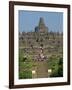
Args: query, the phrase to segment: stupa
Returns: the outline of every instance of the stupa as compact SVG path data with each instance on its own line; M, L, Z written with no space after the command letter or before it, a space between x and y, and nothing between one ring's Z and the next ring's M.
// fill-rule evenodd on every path
M41 16L39 22L38 26L35 27L35 32L40 32L45 33L43 32L48 32L48 28L45 24L44 22L44 18L42 17Z

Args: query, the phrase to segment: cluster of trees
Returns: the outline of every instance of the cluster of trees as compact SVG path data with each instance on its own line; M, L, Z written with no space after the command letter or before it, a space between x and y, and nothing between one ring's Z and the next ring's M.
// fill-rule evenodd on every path
M63 77L63 58L59 57L51 57L48 62L48 66L51 70L52 68L52 71L50 75L50 77Z
M21 50L19 53L19 79L21 79L32 78L32 71L31 70L33 65L32 58L30 56L22 55L24 54Z

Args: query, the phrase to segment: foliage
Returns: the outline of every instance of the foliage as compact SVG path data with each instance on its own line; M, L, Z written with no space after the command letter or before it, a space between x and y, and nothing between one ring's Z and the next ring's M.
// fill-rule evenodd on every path
M32 74L31 71L23 71L25 72L20 72L19 74L19 78L21 79L25 78L24 79L28 78L32 78Z
M24 52L20 50L19 53L19 79L32 78L32 71L31 70L33 65L32 58L31 56L28 56L23 53Z
M62 77L63 75L63 58L55 56L53 56L49 59L48 63L48 67L51 69L52 69L52 74L51 72L50 77Z

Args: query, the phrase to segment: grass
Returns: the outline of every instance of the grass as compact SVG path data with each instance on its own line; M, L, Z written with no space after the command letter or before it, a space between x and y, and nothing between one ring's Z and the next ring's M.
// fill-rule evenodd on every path
M36 78L42 78L40 77L44 78L42 77L48 77L48 69L51 69L52 71L49 77L62 77L63 75L63 60L60 56L54 55L53 55L46 61L34 61L32 55L31 56L24 53L23 50L20 50L19 55L19 79L24 79L33 78L32 75L32 70L35 70L36 72Z

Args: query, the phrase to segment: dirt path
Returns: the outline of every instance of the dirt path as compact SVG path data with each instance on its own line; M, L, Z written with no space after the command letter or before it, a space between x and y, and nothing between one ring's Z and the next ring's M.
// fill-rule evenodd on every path
M48 66L47 61L36 61L36 65L37 63L36 68L36 76L35 74L36 78L47 78L48 76Z

